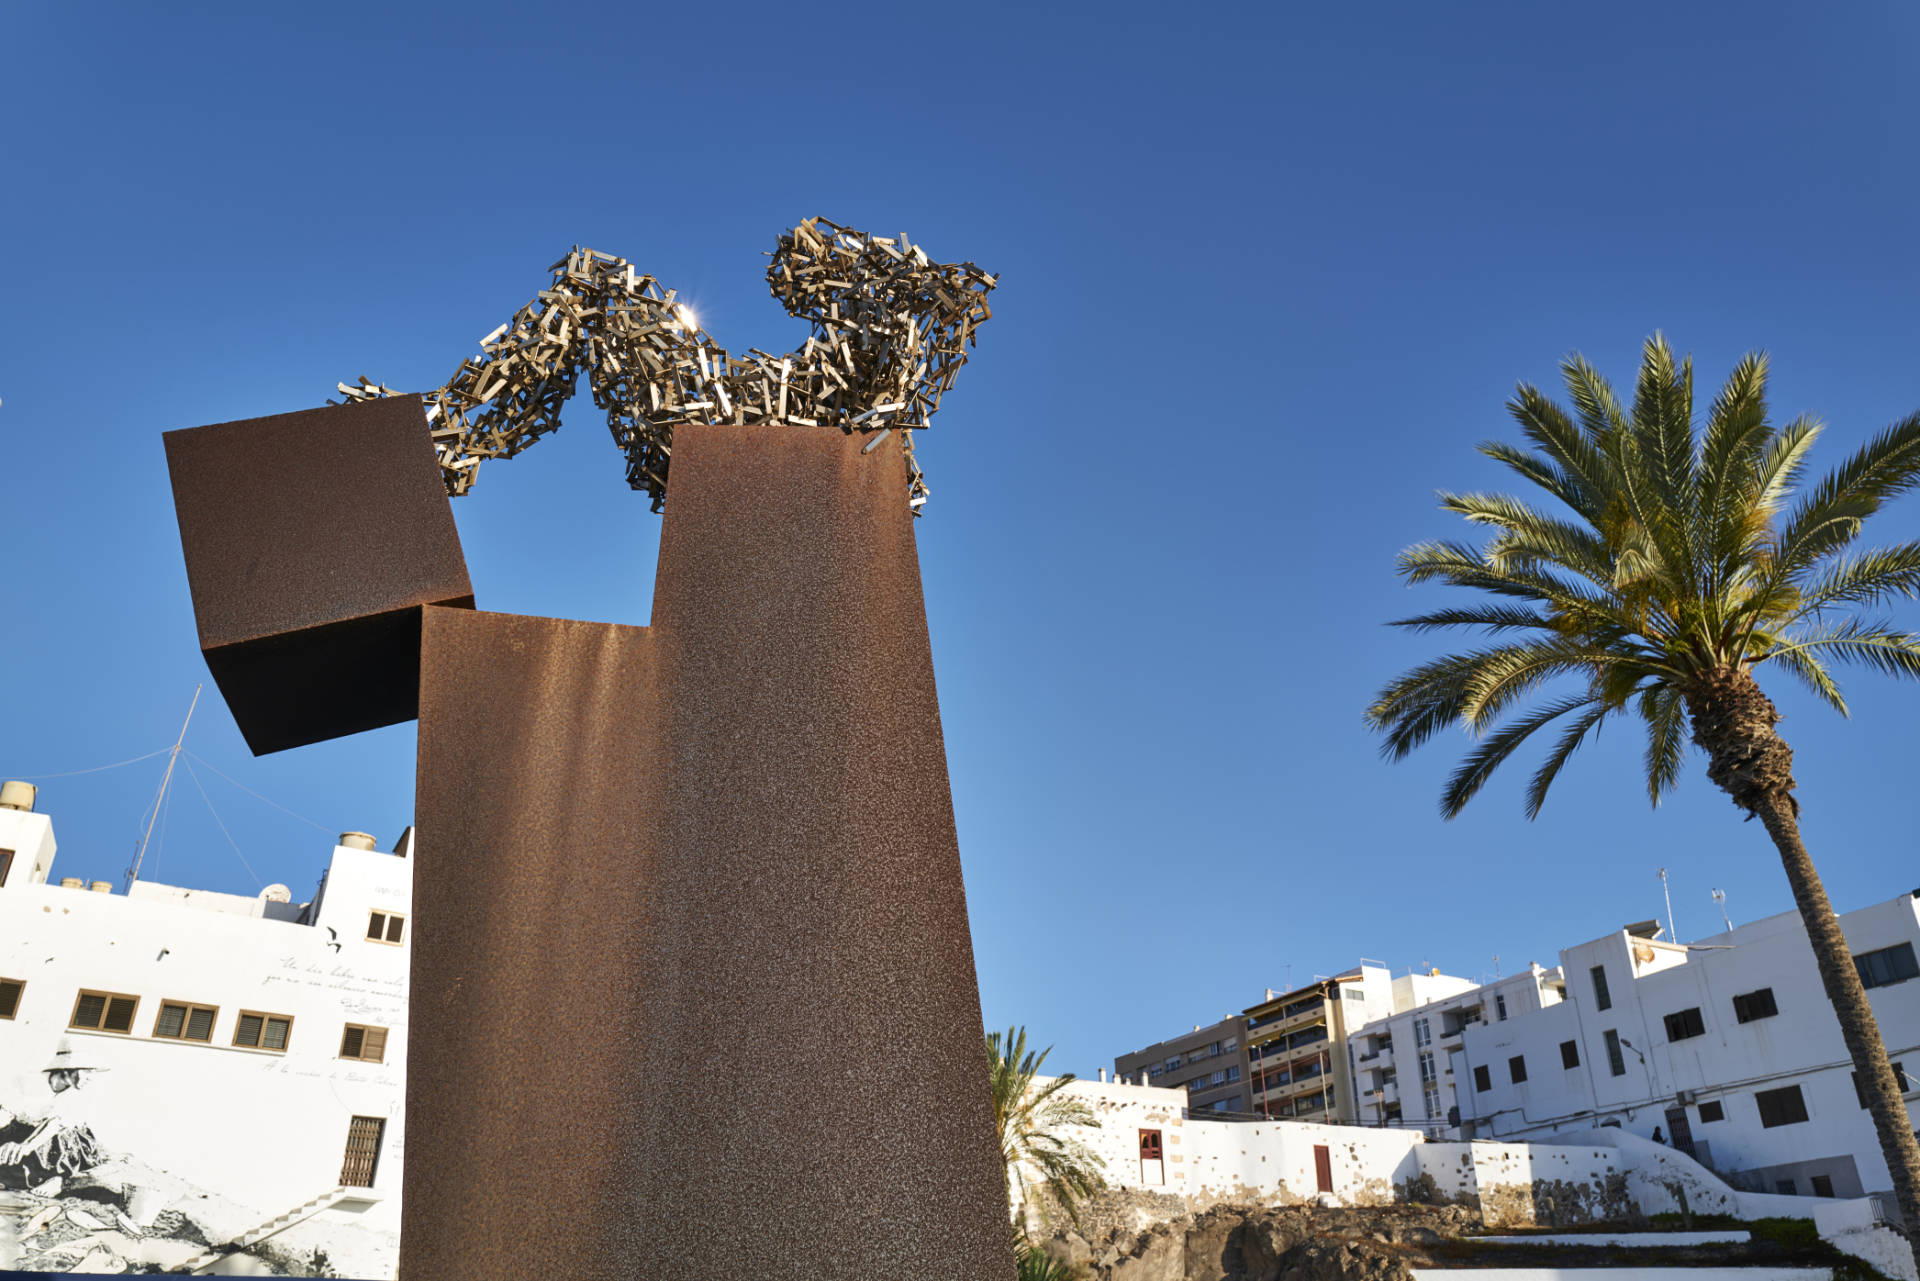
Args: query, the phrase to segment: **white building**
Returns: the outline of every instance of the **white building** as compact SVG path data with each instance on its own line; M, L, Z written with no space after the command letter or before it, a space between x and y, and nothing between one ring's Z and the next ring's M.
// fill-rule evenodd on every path
M1537 967L1486 985L1436 973L1404 975L1394 980L1393 1014L1362 1026L1348 1037L1347 1050L1358 1095L1360 1125L1420 1129L1436 1139L1452 1132L1459 1119L1452 1055L1462 1049L1465 1029L1481 1022L1498 1022L1563 1001L1565 995L1558 971Z
M358 833L344 836L312 901L296 904L281 886L252 898L138 881L126 895L55 879L52 823L29 809L0 807L0 1268L114 1271L151 1266L245 1272L277 1267L361 1277L393 1276L397 1265L410 915L410 830L389 854ZM10 784L3 800L31 807L31 790Z
M1594 1126L1617 1126L1692 1153L1736 1185L1769 1193L1847 1197L1888 1190L1892 1184L1870 1120L1853 1086L1851 1065L1798 914L1786 912L1685 946L1659 940L1652 922L1563 950L1559 970L1532 973L1533 994L1508 1003L1509 1019L1479 1018L1444 1046L1463 1131L1479 1138L1535 1137ZM1920 1082L1920 891L1843 915L1839 920L1862 974L1885 1045L1913 1088ZM1910 1118L1920 1089L1909 1088Z

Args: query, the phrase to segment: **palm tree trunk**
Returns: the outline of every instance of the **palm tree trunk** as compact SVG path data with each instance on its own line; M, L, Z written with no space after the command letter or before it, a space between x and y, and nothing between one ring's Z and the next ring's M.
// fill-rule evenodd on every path
M1800 834L1791 767L1792 751L1774 730L1779 714L1745 669L1717 672L1686 693L1695 742L1709 754L1709 777L1765 826L1780 855L1829 1000L1832 1005L1891 1176L1917 1270L1920 1266L1920 1146L1850 950Z

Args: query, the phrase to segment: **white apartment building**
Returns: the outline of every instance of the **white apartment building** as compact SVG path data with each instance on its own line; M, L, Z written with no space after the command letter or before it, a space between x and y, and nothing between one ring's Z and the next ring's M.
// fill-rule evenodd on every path
M1536 968L1486 986L1436 972L1403 974L1392 981L1391 1014L1366 1023L1348 1036L1346 1050L1357 1094L1357 1121L1366 1126L1421 1129L1434 1138L1444 1137L1458 1121L1451 1053L1461 1048L1464 1028L1487 1019L1503 1021L1519 1012L1562 999L1555 972Z
M1537 1138L1560 1130L1614 1125L1687 1151L1738 1186L1767 1193L1847 1197L1888 1190L1892 1185L1870 1118L1853 1086L1851 1065L1798 914L1785 912L1687 945L1661 941L1651 921L1563 950L1558 970L1539 970L1484 990L1492 1001L1504 996L1509 1018L1460 1012L1455 1037L1433 1028L1463 1135L1485 1139ZM1907 1082L1910 1118L1920 1097L1920 890L1842 915L1841 922L1891 1057ZM1397 1027L1392 1038L1403 1091L1407 1080Z
M56 879L53 823L32 808L32 789L10 783L0 795L0 1269L106 1272L191 1268L221 1272L393 1276L397 1267L411 890L410 830L390 854L357 832L343 836L317 892L303 904L279 885L249 897L136 881L125 895L106 883Z

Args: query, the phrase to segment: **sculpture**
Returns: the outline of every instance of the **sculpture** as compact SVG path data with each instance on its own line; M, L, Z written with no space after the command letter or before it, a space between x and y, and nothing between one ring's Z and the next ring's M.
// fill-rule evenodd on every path
M666 491L674 426L690 423L785 423L873 433L901 429L911 507L920 508L930 495L912 451L911 430L925 426L966 359L976 328L992 315L984 298L998 282L972 264L936 264L905 238L879 238L814 217L781 235L766 276L773 295L814 330L800 350L778 357L756 349L736 358L714 344L687 307L624 259L577 246L551 267L552 285L482 340L483 357L465 360L447 384L424 395L438 458L450 495L467 493L483 458L512 456L558 426L560 409L586 367L595 404L606 411L614 440L627 456L627 480L660 510ZM339 383L339 392L354 402L394 393L362 377L358 385Z
M203 653L253 750L276 750L419 717L401 1276L407 1281L537 1275L676 1281L695 1276L1011 1279L1007 1211L914 536L908 427L923 425L962 358L993 278L815 220L783 239L772 276L816 334L781 366L761 353L729 358L619 260L577 249L548 290L438 392L399 398L364 380L346 405L167 433L167 452ZM644 628L478 612L447 500L470 485L476 459L510 455L551 427L581 368L606 402L634 484L666 503L651 624ZM302 485L282 483L291 456L302 459Z

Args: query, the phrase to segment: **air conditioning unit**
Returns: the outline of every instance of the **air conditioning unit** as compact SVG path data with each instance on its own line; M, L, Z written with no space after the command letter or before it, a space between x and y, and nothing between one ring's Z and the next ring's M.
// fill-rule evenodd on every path
M1696 1099L1696 1092L1689 1090L1678 1091L1675 1097L1676 1104L1680 1106L1687 1106L1693 1104Z

